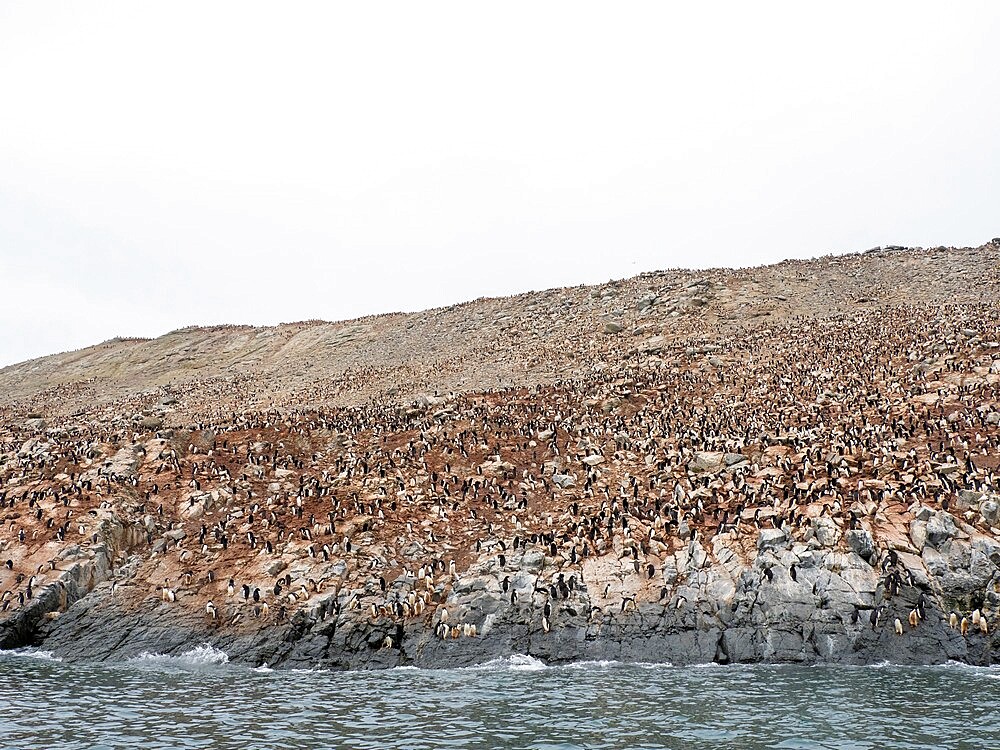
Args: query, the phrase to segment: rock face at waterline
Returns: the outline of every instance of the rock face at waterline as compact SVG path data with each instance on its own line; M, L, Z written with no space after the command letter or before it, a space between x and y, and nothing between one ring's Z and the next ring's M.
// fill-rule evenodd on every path
M155 340L121 340L0 370L0 649L38 644L66 658L119 659L144 652L177 653L208 642L240 663L303 667L456 666L521 652L549 661L608 659L656 662L993 662L1000 635L1000 240L978 248L886 249L752 269L659 272L599 286L562 289L346 322L179 330Z

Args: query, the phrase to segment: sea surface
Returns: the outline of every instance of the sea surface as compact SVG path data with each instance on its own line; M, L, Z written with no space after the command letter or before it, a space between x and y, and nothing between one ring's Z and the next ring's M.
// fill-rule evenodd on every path
M657 666L604 663L549 666L522 655L467 669L435 670L400 669L374 672L274 671L231 665L225 655L204 645L178 657L147 655L117 664L64 663L41 651L0 652L0 748L62 749L137 748L537 748L546 750L616 748L793 748L994 748L1000 746L1000 669L952 665L936 667Z

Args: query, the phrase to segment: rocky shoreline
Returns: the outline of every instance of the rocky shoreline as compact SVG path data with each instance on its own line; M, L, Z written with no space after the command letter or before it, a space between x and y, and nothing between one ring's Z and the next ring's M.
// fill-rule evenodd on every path
M695 540L667 560L655 582L636 575L631 561L614 555L591 559L582 566L582 581L561 584L545 568L556 568L539 549L506 556L504 568L489 556L458 577L434 617L436 629L419 620L403 624L348 603L378 598L380 591L356 590L320 598L282 624L247 630L225 627L197 612L178 612L176 605L150 597L139 607L127 606L115 590L128 586L129 565L113 571L105 547L72 561L58 580L36 593L33 604L0 625L0 647L39 646L67 660L123 660L143 653L180 654L206 643L226 653L234 663L275 668L377 669L409 665L425 668L463 667L521 653L552 663L603 661L686 664L729 663L931 664L954 660L979 666L995 663L1000 629L972 621L974 609L996 608L1000 568L1000 544L944 512L917 506L908 539L899 539L880 557L871 534L862 528L841 534L832 524L817 523L799 541L780 530L761 530L751 562L720 536L707 549ZM991 513L996 499L983 496L979 503ZM399 591L409 590L412 581L400 580ZM123 527L115 526L115 537L127 537ZM439 626L446 615L448 634Z

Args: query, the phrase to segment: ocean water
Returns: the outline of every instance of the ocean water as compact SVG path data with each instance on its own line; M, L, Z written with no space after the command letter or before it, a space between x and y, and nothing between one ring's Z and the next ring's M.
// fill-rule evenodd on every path
M618 748L773 748L790 749L835 748L991 748L1000 746L1000 669L949 665L934 667L665 666L594 663L550 667L523 655L467 669L441 670L399 669L379 672L273 671L230 665L225 654L204 646L175 658L148 654L120 664L67 664L39 651L0 652L0 748L62 749L137 748L536 748L547 750Z

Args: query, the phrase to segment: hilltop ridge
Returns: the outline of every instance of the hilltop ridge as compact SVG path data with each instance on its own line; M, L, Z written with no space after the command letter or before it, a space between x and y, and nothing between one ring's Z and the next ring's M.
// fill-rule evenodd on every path
M80 350L46 356L0 369L0 406L35 412L43 407L64 414L119 398L177 388L189 390L234 378L259 380L271 405L360 403L375 397L402 401L428 392L484 389L498 386L547 382L584 370L597 348L646 349L692 336L724 335L750 325L786 321L798 316L825 316L886 305L984 303L1000 295L1000 238L978 248L882 249L749 268L657 271L593 286L565 287L498 298L484 298L414 313L386 313L337 322L314 320L263 327L236 324L182 327L154 339L117 338ZM605 329L619 326L621 341L611 341ZM246 407L258 402L241 401L233 406Z

